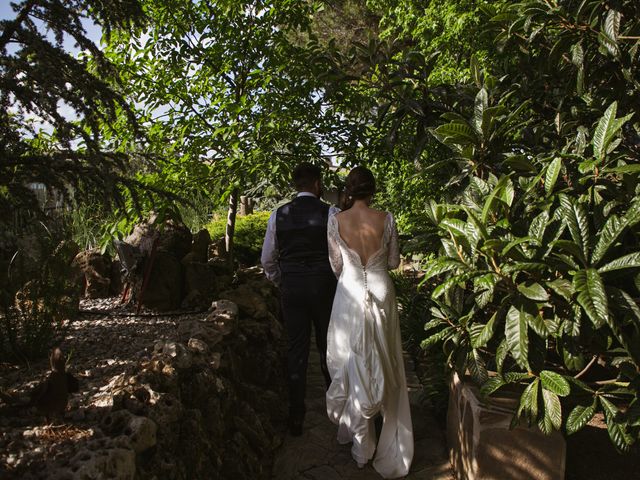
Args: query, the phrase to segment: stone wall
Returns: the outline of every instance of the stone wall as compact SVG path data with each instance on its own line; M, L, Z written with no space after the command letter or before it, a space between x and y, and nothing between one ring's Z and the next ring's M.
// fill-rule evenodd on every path
M283 328L277 318L278 308L274 289L257 268L239 273L239 284L223 292L204 315L179 322L173 339L157 341L150 356L139 360L133 374L131 369L113 377L94 400L95 406L103 410L90 439L78 445L73 455L57 460L44 475L32 471L32 478L68 479L102 478L135 479L269 479L273 451L281 444L285 417Z
M209 255L211 240L207 230L202 230L192 235L184 224L174 221L167 221L160 225L155 219L136 225L132 233L125 239L130 255L128 262L134 265L127 279L123 277L123 267L127 262L122 259L117 260L94 249L83 251L76 256L74 263L83 273L81 285L84 296L88 298L103 298L121 294L126 279L129 284L129 300L143 305L156 311L171 311L179 309L205 309L231 279L228 264L221 258Z

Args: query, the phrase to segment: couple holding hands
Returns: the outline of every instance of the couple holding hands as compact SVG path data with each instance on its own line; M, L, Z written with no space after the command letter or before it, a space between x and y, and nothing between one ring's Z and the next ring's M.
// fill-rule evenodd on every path
M321 201L322 181L320 167L304 163L293 171L293 182L298 193L295 199L275 210L269 219L261 259L267 277L281 288L283 317L288 335L289 430L292 435L301 435L305 412L306 375L312 323L327 387L326 400L328 417L338 426L337 438L340 443L352 443L351 454L361 469L373 457L373 467L383 478L398 478L408 474L413 455L413 434L405 375L395 290L387 270L397 268L400 260L397 229L392 214L373 209L369 206L375 191L375 180L371 171L363 167L355 167L346 178L346 206L342 211ZM382 423L378 438L376 424L380 419Z

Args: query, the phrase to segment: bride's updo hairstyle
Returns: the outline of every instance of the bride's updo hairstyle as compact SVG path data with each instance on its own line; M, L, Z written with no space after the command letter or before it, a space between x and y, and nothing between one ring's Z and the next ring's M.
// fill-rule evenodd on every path
M343 203L343 210L346 210L352 207L355 200L366 199L373 196L376 191L375 179L372 172L369 169L359 166L352 169L347 176L345 187L345 195Z

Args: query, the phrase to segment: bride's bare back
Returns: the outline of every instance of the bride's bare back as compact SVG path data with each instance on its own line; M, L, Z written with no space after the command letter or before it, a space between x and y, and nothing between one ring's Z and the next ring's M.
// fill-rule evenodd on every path
M366 265L368 261L382 246L382 242L385 226L385 220L388 213L363 206L355 205L350 209L339 213L335 216L338 223L340 236L350 249L356 252L360 257L362 264Z

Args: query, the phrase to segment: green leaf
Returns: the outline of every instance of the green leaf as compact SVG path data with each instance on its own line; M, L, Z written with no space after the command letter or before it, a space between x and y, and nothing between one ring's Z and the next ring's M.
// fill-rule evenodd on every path
M608 286L607 291L611 292L617 306L621 311L629 313L635 317L637 325L640 325L640 308L635 300L631 296L631 295L623 290L614 287Z
M598 34L598 41L609 53L615 57L619 57L619 48L617 42L612 39L604 32L600 31Z
M439 126L433 130L439 140L443 143L448 145L452 144L467 145L473 145L477 143L477 138L473 129L466 124L458 122L453 122Z
M475 130L478 135L482 135L483 119L485 110L488 106L488 93L486 89L482 87L477 94L474 103L474 110L473 125Z
M557 240L551 243L552 247L569 254L577 260L578 260L584 264L586 264L586 260L584 256L582 248L577 244L573 241L567 240Z
M547 370L540 371L540 377L543 387L548 390L562 397L569 395L570 391L570 386L566 379L561 375L555 372Z
M539 380L537 377L533 382L528 385L523 392L520 398L520 403L517 414L519 417L523 411L528 412L531 418L535 419L538 414L538 402Z
M519 383L523 381L524 380L532 378L530 377L532 376L528 373L518 372L508 372L503 375L503 379L506 384L515 383Z
M446 293L452 288L456 286L461 283L463 283L479 273L480 272L475 272L471 273L466 273L454 276L447 279L442 283L433 291L432 296L434 300L438 298Z
M603 257L612 244L616 241L619 236L627 227L626 222L622 219L615 215L611 215L608 219L598 235L598 241L594 249L592 256L592 263L597 264Z
M548 196L552 191L562 167L562 160L560 157L556 157L548 166L546 170L545 181L545 192Z
M484 397L490 395L496 391L500 388L505 385L505 383L500 376L495 376L490 378L482 385L481 389L481 393Z
M486 224L489 213L494 213L494 203L496 199L500 199L509 206L513 199L513 186L509 176L502 176L486 200L482 212L481 219L482 223ZM508 189L511 193L506 192Z
M584 205L572 199L565 195L560 195L560 201L563 220L567 223L571 236L582 252L585 259L589 258L588 248L589 250L590 237L588 219Z
M441 318L436 318L431 320L424 325L424 331L428 331L441 325L446 324L446 322Z
M476 382L480 385L484 384L488 378L488 374L485 363L480 353L476 349L472 349L472 350L469 354L467 361L467 367L473 378Z
M471 327L470 331L471 343L473 348L481 348L485 346L490 341L493 336L494 332L497 315L498 312L495 312L489 320L486 325L479 324L475 324Z
M582 429L593 417L596 411L597 403L594 398L593 404L586 406L578 405L572 410L567 419L566 426L566 432L570 435Z
M580 42L575 44L571 48L572 59L572 63L577 67L581 67L584 62L584 51Z
M549 213L546 209L532 220L528 233L530 237L536 239L539 245L542 241L547 225L549 221Z
M605 32L608 37L617 42L619 34L621 17L621 13L613 9L610 9L605 20Z
M617 102L614 101L608 108L599 121L593 136L592 142L594 150L594 156L598 159L603 159L607 152L608 146L614 134L614 128L617 109Z
M574 293L574 289L572 283L568 280L563 278L559 278L551 282L546 282L546 285L559 295L569 302L570 302L572 297Z
M496 355L495 359L496 365L496 369L498 373L502 373L504 362L507 356L509 350L507 342L504 337L496 349Z
M501 254L502 256L506 256L513 247L523 244L536 244L538 243L536 239L532 237L526 236L528 237L524 237L518 238L510 242L502 249Z
M526 297L532 300L537 301L547 301L549 298L549 296L545 289L539 284L535 282L531 283L522 283L517 285L517 289Z
M614 444L619 450L624 451L628 450L633 441L632 437L627 432L624 425L621 425L617 420L618 414L619 412L616 406L603 396L598 396L599 399L604 411L606 419L608 432L611 439Z
M528 323L526 317L526 313L511 306L506 316L505 329L505 337L511 353L518 365L525 369L529 370L528 357Z
M549 419L554 429L559 430L561 426L562 422L562 412L560 400L558 396L554 393L546 389L542 389L543 398L543 402L545 410L545 421Z
M614 215L610 216L598 234L598 240L592 254L592 262L595 266L605 256L609 249L626 229L640 222L640 202L636 201L631 206L625 214L621 217Z
M452 270L457 269L466 268L466 265L458 260L438 258L437 260L429 262L426 267L424 271L424 276L421 282L421 284L433 277Z
M608 322L608 303L603 283L599 273L594 269L587 269L576 272L573 278L573 286L578 293L577 300L597 328L600 328L604 323Z
M597 272L603 273L623 269L640 267L640 252L634 252L636 253L629 254L619 258L599 268Z
M452 218L444 218L440 223L440 227L441 227L449 231L455 237L461 237L466 239L466 229L465 231L466 223L463 221L458 219Z
M608 167L601 170L605 173L620 173L625 174L636 173L640 172L640 164L626 164L628 165L623 165L615 167Z
M539 314L535 315L527 315L528 324L533 330L540 338L545 339L549 336L549 331L545 322L543 318Z
M448 327L430 336L422 341L420 345L422 349L427 349L434 345L439 343L445 339L449 335L453 329L453 327Z
M464 205L463 209L468 216L466 230L468 232L474 231L474 237L478 242L480 238L484 240L488 238L488 232L485 224L477 217L476 213L469 208Z
M471 76L478 89L482 87L482 75L477 57L474 53L470 60L470 68Z

